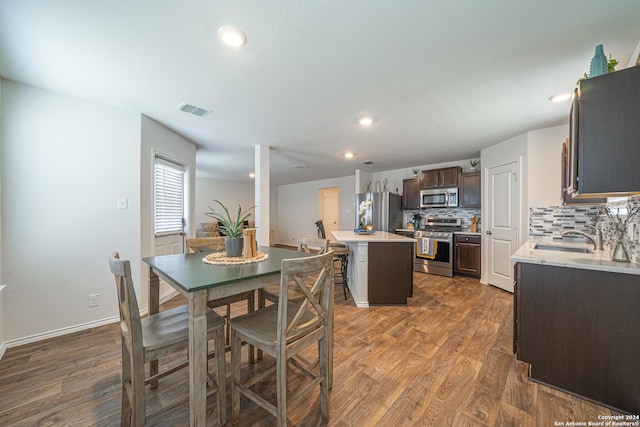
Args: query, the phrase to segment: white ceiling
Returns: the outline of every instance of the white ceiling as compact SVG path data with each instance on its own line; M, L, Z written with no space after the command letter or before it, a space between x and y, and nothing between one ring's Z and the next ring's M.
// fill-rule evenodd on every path
M587 72L597 43L626 67L640 40L640 0L507 0L465 1L435 0L282 0L272 1L254 0L0 0L0 76L22 83L145 114L196 143L198 176L249 181L256 143L271 146L271 184L281 184L352 175L357 168L373 172L477 157L480 149L530 130L567 123L569 103L557 105L547 101L552 94L572 91L578 78ZM242 27L248 36L247 46L234 50L221 46L216 35L217 28L228 23ZM175 109L182 101L213 111L202 119ZM355 120L365 113L376 118L375 124L365 130ZM341 157L345 151L355 151L356 157L350 161ZM367 159L375 163L367 167L360 163Z

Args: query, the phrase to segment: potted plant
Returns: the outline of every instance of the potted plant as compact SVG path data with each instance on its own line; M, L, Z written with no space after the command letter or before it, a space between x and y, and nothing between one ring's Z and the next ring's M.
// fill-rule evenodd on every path
M477 165L478 165L480 161L476 159L477 160L470 160L470 164L471 166L470 171L471 171L475 172L477 169Z
M244 227L244 223L251 215L248 211L256 206L253 206L244 211L239 204L236 218L232 218L228 209L223 203L218 200L213 200L220 206L221 211L209 206L210 212L204 214L219 222L219 229L226 235L225 244L227 256L232 257L236 257L241 256L243 248L243 242L242 231Z
M412 168L411 171L412 173L414 178L418 177L418 175L420 171L420 169L418 168Z

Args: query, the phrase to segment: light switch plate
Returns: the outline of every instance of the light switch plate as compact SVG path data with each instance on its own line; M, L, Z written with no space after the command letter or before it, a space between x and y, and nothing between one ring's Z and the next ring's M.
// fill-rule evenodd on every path
M117 208L125 210L128 209L128 199L126 198L118 198L117 201Z

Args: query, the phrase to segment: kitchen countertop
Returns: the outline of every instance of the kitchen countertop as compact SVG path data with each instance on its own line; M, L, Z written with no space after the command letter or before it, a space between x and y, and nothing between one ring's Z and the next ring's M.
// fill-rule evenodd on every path
M458 234L477 235L482 235L482 233L480 232L460 231L455 231L454 234ZM396 229L396 232L414 232L417 230L413 229ZM424 231L424 229L418 229L418 231Z
M511 257L511 261L518 262L565 267L610 272L628 274L640 275L640 263L636 262L627 263L612 261L607 247L604 251L593 250L592 244L584 243L566 243L556 240L541 238L530 238L527 242L520 247ZM586 253L564 252L553 250L534 249L535 244L542 244L549 245L592 249L593 253Z
M348 231L330 231L338 242L414 242L415 239L383 231L377 231L373 234L357 234L352 230Z

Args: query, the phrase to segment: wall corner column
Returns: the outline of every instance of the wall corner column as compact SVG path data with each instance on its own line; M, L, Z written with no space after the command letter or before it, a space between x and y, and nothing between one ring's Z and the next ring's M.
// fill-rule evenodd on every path
M257 145L255 148L255 198L256 234L258 245L266 246L270 246L270 162L269 155L270 147L265 145Z

